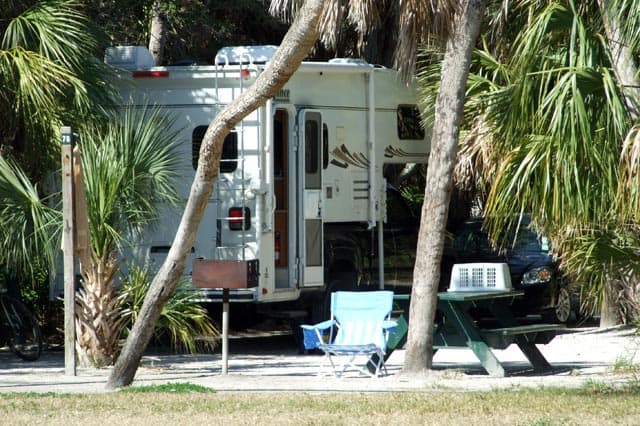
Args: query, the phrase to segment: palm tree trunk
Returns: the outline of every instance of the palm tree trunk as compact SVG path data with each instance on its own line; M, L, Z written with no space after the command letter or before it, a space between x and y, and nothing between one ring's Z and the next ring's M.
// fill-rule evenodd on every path
M618 14L608 6L604 0L598 0L598 6L600 10L604 25L607 43L611 57L613 70L619 83L623 88L627 109L633 121L637 121L640 117L640 81L638 78L638 69L634 62L632 52L624 38L622 32L621 25Z
M184 213L172 246L165 261L154 279L146 296L138 318L108 379L107 388L112 389L131 384L143 353L152 335L153 327L160 315L163 306L173 293L184 270L187 256L192 245L219 170L218 166L225 137L237 123L276 94L296 70L313 46L319 36L318 25L324 2L320 0L307 0L268 66L251 87L217 116L210 125L203 139L198 167Z
M619 304L615 294L618 281L617 279L612 279L608 282L607 282L603 291L603 295L600 310L600 315L599 328L608 328L620 324L618 312L617 308Z
M166 22L161 10L161 0L155 0L152 7L151 28L149 42L149 49L154 59L155 65L160 65L163 59L164 49L166 37Z
M622 88L625 101L626 108L633 122L637 121L640 117L640 79L638 79L638 69L634 61L632 52L627 42L623 37L619 15L606 4L605 0L598 0L598 6L600 10L604 26L608 46L614 72L617 79ZM605 286L600 309L600 327L607 327L619 324L621 307L619 298L614 296L618 281L612 279Z
M452 190L452 178L456 156L460 124L462 117L467 79L469 72L471 57L480 29L485 8L486 0L468 0L462 1L448 40L442 66L442 79L436 102L435 118L426 180L425 193L417 249L410 308L408 340L403 372L408 373L419 373L431 368L433 355L433 334L441 263L449 204Z
M101 367L112 365L117 355L118 345L123 319L121 310L118 306L118 301L114 294L113 282L118 269L118 263L113 259L102 259L94 257L88 264L83 265L83 284L76 296L76 331L77 339L76 344L80 366L85 367Z

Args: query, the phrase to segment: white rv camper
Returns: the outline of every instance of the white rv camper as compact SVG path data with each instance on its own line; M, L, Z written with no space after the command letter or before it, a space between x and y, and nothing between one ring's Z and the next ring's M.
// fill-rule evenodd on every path
M410 276L402 278L390 270L385 272L383 259L395 257L384 253L385 247L398 247L386 237L395 235L392 225L386 233L388 202L384 171L410 163L426 163L429 141L420 125L415 92L401 81L396 72L358 60L337 59L326 62L304 62L280 92L241 122L225 140L218 180L199 229L185 273L191 275L194 262L206 259L209 288L200 290L204 300L219 301L222 293L214 284L223 280L234 281L230 295L231 302L253 302L264 305L279 306L276 302L313 301L339 286L346 287L410 284ZM148 51L140 47L108 48L105 61L116 68L123 103L158 106L174 119L180 131L180 153L184 164L177 190L186 201L195 171L201 142L208 125L215 115L253 83L263 70L276 48L272 46L221 49L212 65L154 67ZM166 214L138 248L150 263L159 266L171 246L180 218L180 211ZM409 212L397 206L393 209L402 216L393 218L396 224L410 224Z

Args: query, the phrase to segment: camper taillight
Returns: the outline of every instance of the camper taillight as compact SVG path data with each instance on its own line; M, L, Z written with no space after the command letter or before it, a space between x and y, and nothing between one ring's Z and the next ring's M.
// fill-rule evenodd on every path
M170 74L169 71L163 70L159 70L155 71L135 71L132 73L132 77L135 78L164 78L169 77Z
M250 209L247 207L244 208L244 214L243 212L243 208L239 207L233 207L229 209L228 218L229 216L229 228L232 230L248 230L250 227Z

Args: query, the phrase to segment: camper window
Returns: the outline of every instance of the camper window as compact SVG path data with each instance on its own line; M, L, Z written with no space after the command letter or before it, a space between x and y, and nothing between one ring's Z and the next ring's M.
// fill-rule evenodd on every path
M318 170L318 123L315 121L307 120L305 124L306 149L305 164L305 170L307 174L315 174Z
M237 132L233 131L224 139L223 149L220 162L220 173L231 173L237 169L238 149L238 141ZM208 126L205 125L195 127L192 133L192 165L195 171L198 164L200 147Z
M323 159L323 169L327 169L329 162L328 144L329 134L327 125L323 122L323 151L322 155Z
M322 133L321 115L317 112L307 112L305 120L304 144L305 154L305 172L304 185L305 189L321 189L321 167L322 145L323 131Z
M399 105L397 109L397 126L399 139L404 140L422 140L425 136L425 132L422 126L420 112L416 105Z

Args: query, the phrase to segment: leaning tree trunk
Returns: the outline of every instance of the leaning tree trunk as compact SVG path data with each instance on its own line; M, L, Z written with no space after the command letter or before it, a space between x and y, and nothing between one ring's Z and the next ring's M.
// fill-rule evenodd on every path
M485 0L467 0L462 2L446 44L446 49L441 71L442 79L436 102L435 117L426 179L425 192L418 241L411 298L407 347L403 372L408 373L419 373L431 368L433 355L433 334L441 263L449 204L452 191L452 179L457 150L460 123L462 118L466 85L469 72L471 57L480 29L485 8Z
M131 384L140 361L153 332L153 327L160 315L162 308L173 293L183 272L187 256L195 238L196 231L203 215L219 170L218 166L225 137L237 123L276 94L281 87L287 82L311 49L319 36L318 24L323 8L323 0L307 0L264 72L257 79L242 95L215 117L204 136L198 166L188 201L172 246L165 261L153 281L146 296L138 318L126 341L107 383L107 388L112 389Z

